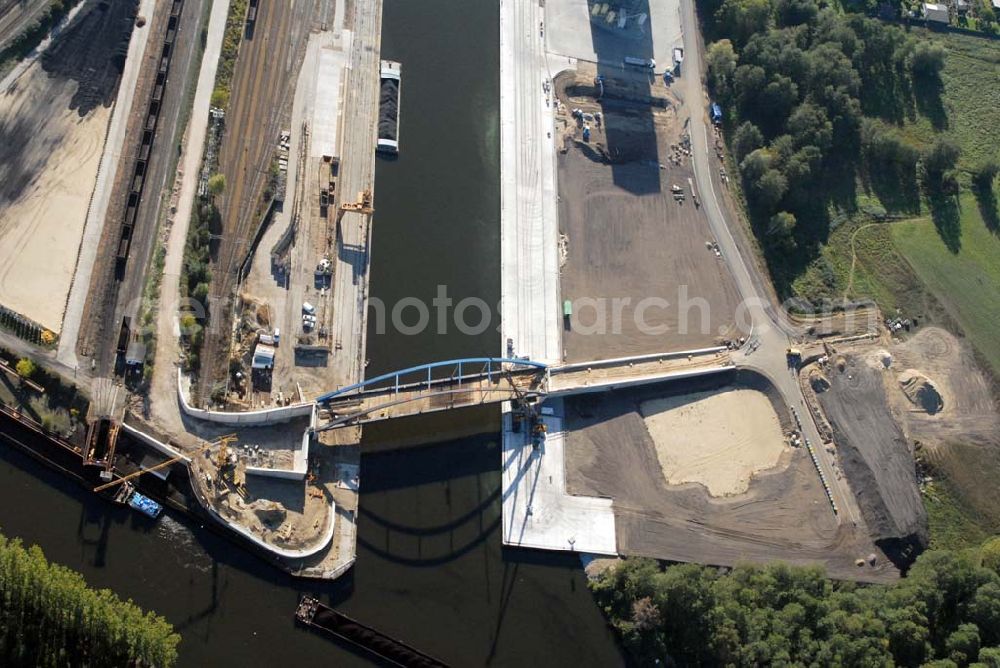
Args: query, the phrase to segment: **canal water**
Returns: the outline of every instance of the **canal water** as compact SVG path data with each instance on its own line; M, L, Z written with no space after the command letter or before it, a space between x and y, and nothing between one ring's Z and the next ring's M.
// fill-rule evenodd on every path
M82 572L92 585L107 588L167 617L183 636L179 665L368 665L369 660L327 639L295 627L291 617L300 593L310 592L352 616L455 666L496 665L614 666L622 663L614 641L589 593L578 559L500 548L500 455L498 435L488 434L416 447L377 448L363 457L358 561L348 579L332 585L294 580L204 528L166 516L149 525L125 509L112 507L8 448L0 449L0 531L40 545L50 559ZM400 158L378 163L372 294L390 306L409 296L430 302L444 284L455 302L474 295L495 306L499 297L498 8L495 0L385 0L383 56L403 62ZM495 355L502 348L495 320L490 328L473 336L449 327L409 336L391 330L368 336L369 375L413 364L462 356ZM438 420L403 422L389 430L367 430L372 442L446 428ZM482 411L482 424L496 427L496 410Z

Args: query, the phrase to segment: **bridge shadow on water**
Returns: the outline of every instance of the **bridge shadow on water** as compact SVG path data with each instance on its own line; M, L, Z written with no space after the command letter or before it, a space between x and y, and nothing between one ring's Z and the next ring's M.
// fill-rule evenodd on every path
M652 106L607 93L600 101L607 144L606 150L612 171L612 178L615 185L631 193L639 195L661 192L659 168L660 160ZM625 29L618 29L616 23L608 24L602 19L591 19L589 23L593 48L597 58L597 74L608 82L607 91L620 85L629 91L627 96L633 98L651 95L655 74L654 69L625 65L624 59L628 57L649 60L654 59L649 0L630 0L621 3L632 17L644 12L648 19L640 28L634 19L629 21ZM666 64L657 63L657 69L662 69Z
M477 550L498 533L501 524L499 475L500 447L495 433L477 436L438 444L401 448L364 455L361 464L362 496L358 513L358 548L396 564L413 567L432 567L454 561ZM401 508L394 502L405 489L408 496L416 490L421 500L421 508Z

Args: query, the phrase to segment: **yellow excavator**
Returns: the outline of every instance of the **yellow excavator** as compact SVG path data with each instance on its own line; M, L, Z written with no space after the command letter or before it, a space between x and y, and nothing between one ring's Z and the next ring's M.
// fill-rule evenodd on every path
M370 188L358 193L357 201L353 202L345 202L340 205L340 213L350 211L357 212L368 215L374 213L373 202L373 197Z

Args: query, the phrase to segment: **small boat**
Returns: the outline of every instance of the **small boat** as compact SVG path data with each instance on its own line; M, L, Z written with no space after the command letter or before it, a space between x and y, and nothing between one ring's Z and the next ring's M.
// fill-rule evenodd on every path
M163 509L161 505L137 491L131 483L124 484L115 497L115 501L128 506L152 519L158 518Z

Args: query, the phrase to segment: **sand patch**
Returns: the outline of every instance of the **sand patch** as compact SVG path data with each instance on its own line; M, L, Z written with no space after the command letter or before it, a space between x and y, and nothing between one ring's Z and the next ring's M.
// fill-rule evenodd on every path
M0 94L0 303L54 331L60 331L69 290L71 286L90 199L93 192L111 108L98 106L84 116L70 104L79 84L71 79L50 76L35 62L12 88Z
M788 448L777 415L767 397L762 392L746 389L730 389L720 392L707 392L643 402L640 407L646 426L655 445L657 456L668 484L698 483L704 485L712 496L725 496L747 492L753 474L777 466L781 456Z

